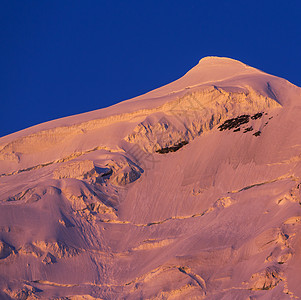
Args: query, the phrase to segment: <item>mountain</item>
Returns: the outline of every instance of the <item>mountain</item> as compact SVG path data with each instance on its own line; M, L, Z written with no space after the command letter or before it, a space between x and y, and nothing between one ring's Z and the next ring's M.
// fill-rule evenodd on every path
M229 58L206 57L180 79L146 94L104 109L47 122L0 138L0 299L288 299L301 297L301 231L300 180L301 172L301 89L285 80L268 74Z

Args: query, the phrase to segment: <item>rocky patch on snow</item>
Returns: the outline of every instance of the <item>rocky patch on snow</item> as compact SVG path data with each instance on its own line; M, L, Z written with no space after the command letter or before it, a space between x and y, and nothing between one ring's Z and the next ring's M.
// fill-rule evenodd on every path
M156 150L157 153L164 154L171 152L175 152L177 151L185 145L189 144L188 143L187 141L181 141L181 142L176 144L172 146L161 148L163 149Z
M221 131L234 129L233 132L237 132L241 130L242 126L243 125L248 124L250 120L257 120L262 118L264 114L264 112L258 112L257 114L251 115L246 114L238 116L234 118L228 119L222 124L217 128ZM246 127L242 128L244 129L243 133L247 133L248 132L253 131L253 126L248 126L250 127ZM253 135L257 137L261 135L261 130L257 130ZM264 124L267 125L267 124L268 123Z
M248 123L250 118L250 115L240 115L240 116L226 120L224 123L219 126L218 127L220 131L229 130L234 129L232 128L237 128L244 124Z

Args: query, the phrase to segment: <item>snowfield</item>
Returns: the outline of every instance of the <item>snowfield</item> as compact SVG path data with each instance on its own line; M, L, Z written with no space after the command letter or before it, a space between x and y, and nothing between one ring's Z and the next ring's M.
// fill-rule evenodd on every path
M104 109L47 122L0 138L0 299L292 299L301 297L301 199L301 89L285 80L268 74L229 58L206 57L180 79L146 94Z

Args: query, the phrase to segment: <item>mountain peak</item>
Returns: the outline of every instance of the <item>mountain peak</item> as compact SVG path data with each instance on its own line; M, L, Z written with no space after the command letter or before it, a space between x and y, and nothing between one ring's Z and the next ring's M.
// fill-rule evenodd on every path
M198 64L189 71L185 75L193 76L191 75L197 76L199 81L201 78L203 82L210 81L218 81L245 74L263 73L263 72L255 68L249 66L237 60L230 58L224 57L208 56L201 59Z
M204 85L213 85L224 82L228 85L231 84L242 86L243 85L238 78L242 78L246 75L249 77L247 85L252 85L254 79L257 82L257 78L250 79L259 75L269 75L255 68L249 66L235 59L224 57L208 56L201 59L198 64L188 71L184 76L173 82L148 93L138 98L142 99L150 97L161 97L167 94L177 92L189 88Z
M211 63L212 64L230 64L228 63L236 64L240 64L244 66L246 66L245 64L237 60L231 58L225 57L211 56L207 56L200 59L199 64Z

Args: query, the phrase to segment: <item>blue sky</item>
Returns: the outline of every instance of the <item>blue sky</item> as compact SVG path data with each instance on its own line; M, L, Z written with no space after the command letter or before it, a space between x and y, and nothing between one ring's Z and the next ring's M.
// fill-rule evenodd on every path
M8 1L0 0L0 116L1 120L0 137L42 122L70 115L102 108L133 97L173 81L180 77L195 65L202 57L210 55L225 56L236 59L267 72L287 79L296 85L301 86L301 1L254 1L176 1L129 1L63 1Z

